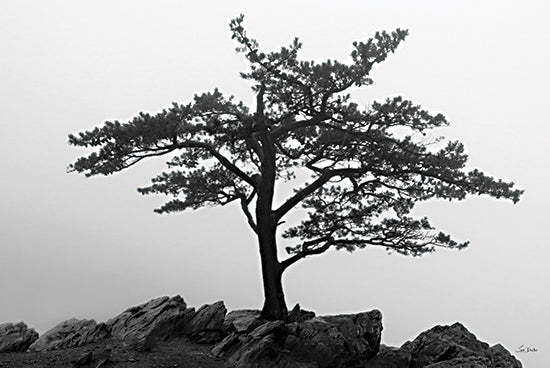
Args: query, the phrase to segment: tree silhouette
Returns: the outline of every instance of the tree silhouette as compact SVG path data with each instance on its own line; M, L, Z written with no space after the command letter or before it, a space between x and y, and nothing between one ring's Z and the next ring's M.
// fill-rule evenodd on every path
M380 32L366 42L354 42L349 65L331 59L321 63L297 59L301 44L296 38L290 46L268 53L261 52L257 41L247 36L242 15L230 22L232 37L239 45L237 49L249 61L250 69L240 76L251 83L256 99L255 111L250 111L244 104L224 97L219 90L194 96L193 102L185 105L175 103L169 108L155 115L141 113L127 123L105 122L103 126L68 137L71 145L96 148L94 152L75 161L68 170L91 176L112 174L130 167L148 157L176 154L167 164L170 170L153 178L150 186L138 189L141 194L158 193L175 197L154 211L161 214L199 208L206 205L224 205L238 201L250 227L258 237L265 300L261 316L270 319L284 319L287 313L281 280L284 270L307 256L321 254L332 248L351 251L369 246L381 246L392 252L415 256L432 251L437 247L462 249L469 243L458 243L448 235L435 231L426 218L413 218L410 213L416 203L434 198L463 200L468 194L481 194L518 201L522 193L513 184L492 178L478 170L466 171L467 154L459 141L444 142L426 138L429 131L449 124L442 114L433 115L402 97L394 97L382 102L373 102L368 109L360 109L345 92L354 86L361 87L374 83L369 76L374 65L385 60L407 36L407 31ZM284 180L295 184L295 192L279 204L274 201L275 188ZM301 223L283 229L284 217L299 206L308 212ZM285 240L288 257L280 261L278 254L278 231ZM305 183L294 178L308 172L312 180Z

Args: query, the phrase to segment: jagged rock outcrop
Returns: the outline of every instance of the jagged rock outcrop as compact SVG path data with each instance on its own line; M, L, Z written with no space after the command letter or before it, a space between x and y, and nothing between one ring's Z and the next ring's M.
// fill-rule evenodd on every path
M170 298L166 296L154 299L142 304L129 308L120 314L104 323L97 324L94 320L86 320L70 319L59 324L39 337L35 330L28 330L24 323L0 325L0 347L1 351L38 351L53 350L76 347L101 340L110 337L121 340L138 350L148 350L158 342L174 336L187 335L195 341L210 343L222 340L228 334L223 325L225 320L226 309L222 301L202 306L197 312L194 308L188 308L182 297L178 295Z
M223 357L238 367L262 368L281 367L341 367L351 364L358 364L369 359L378 352L382 327L381 314L378 310L354 315L349 315L314 317L297 322L285 323L281 321L270 322L258 320L261 324L251 331L247 328L236 329L222 341L213 348L212 352L219 357Z
M105 324L113 337L126 341L131 344L138 350L148 350L158 341L164 340L174 336L181 335L186 326L195 314L194 309L187 309L186 303L180 295L170 298L166 296L154 299L146 303L129 308L117 316L108 320Z
M23 322L16 323L6 323L0 324L0 353L17 352L25 352L31 344L39 337L37 332L33 329L29 329L27 325Z
M475 335L470 332L461 324L457 322L449 326L436 326L428 330L421 333L416 339L411 342L407 342L401 346L401 350L409 351L412 355L412 359L410 368L421 368L430 366L431 364L450 361L456 358L467 358L472 357L487 358L491 362L502 362L502 367L511 368L522 368L521 363L516 359L505 349L500 345L496 345L492 348L486 343L478 340ZM475 364L482 364L479 358Z
M95 320L78 319L74 318L60 323L39 337L28 349L30 351L41 351L62 349L76 347L89 343L95 342L109 336L109 331L103 323L97 324Z
M436 326L423 332L415 340L406 342L399 348L385 347L381 349L380 354L366 364L365 368L380 368L384 367L401 368L502 368L522 368L521 363L506 350L502 345L498 344L491 347L486 343L479 340L459 322L449 326Z
M195 341L205 343L219 342L227 334L223 328L225 317L227 311L223 301L204 305L196 311L192 308L188 308L182 297L178 295L171 298L166 296L155 299L143 304L129 308L118 316L113 318L105 323L111 331L112 336L131 343L139 350L148 350L158 341L165 340L173 336L179 336L186 335Z
M210 343L220 341L225 335L223 330L223 326L227 310L222 300L211 304L204 305L195 312L193 314L189 320L185 321L182 331L185 335L187 335L192 339L199 342Z
M415 340L407 342L400 349L411 352L413 358L410 368L421 368L433 363L441 362L455 358L464 358L478 355L481 352L489 349L489 344L480 341L460 323L456 323L450 326L436 326L428 330L421 333Z

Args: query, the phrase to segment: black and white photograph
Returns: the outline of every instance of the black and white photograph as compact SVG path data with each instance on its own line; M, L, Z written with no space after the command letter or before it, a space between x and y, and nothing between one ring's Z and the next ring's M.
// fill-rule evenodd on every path
M547 112L550 81L550 5L545 1L327 0L264 1L106 0L3 0L0 4L0 308L0 368L46 367L197 368L544 368L550 359L550 246L549 242L550 118Z

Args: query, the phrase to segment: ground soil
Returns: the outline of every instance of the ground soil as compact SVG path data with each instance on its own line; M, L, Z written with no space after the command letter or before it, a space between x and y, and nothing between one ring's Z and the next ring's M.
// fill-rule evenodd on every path
M210 351L213 345L193 343L186 338L176 338L159 343L148 352L140 352L120 341L111 339L96 343L74 348L43 352L9 353L0 353L0 368L21 368L25 367L36 368L48 367L63 368L73 368L77 367L88 368L116 367L123 368L227 368L232 366L222 359L215 357Z

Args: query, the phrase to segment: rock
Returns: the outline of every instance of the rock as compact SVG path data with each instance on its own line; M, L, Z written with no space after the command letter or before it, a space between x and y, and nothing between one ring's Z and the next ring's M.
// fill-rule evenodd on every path
M433 368L462 367L475 367L482 366L487 361L492 362L486 367L513 368L522 368L521 363L510 354L505 348L500 345L496 345L491 347L486 343L478 340L475 335L470 332L461 324L458 322L450 326L436 326L428 330L421 333L414 341L403 344L400 350L410 352L412 356L411 364L409 368L420 368L429 367Z
M98 358L98 362L96 366L94 367L97 368L103 367L105 366L112 362L110 359L111 355L111 351L110 350L106 350L106 351L101 352L101 354Z
M239 349L238 353L230 357L229 361L239 368L273 368L280 367L279 361L280 357L280 348L275 343L275 339L274 335L270 334L265 336L249 338L243 346Z
M465 358L455 358L441 362L430 364L424 368L492 368L494 367L491 363L490 359L483 357L467 357Z
M227 310L222 300L211 304L207 304L198 309L186 324L183 330L190 338L198 342L210 343L222 340L225 335L223 328L225 317Z
M316 317L297 324L296 329L297 335L291 335L284 346L294 360L316 362L321 367L329 367L338 366L345 360L351 358L347 354L345 337L338 329L335 325L320 317Z
M228 358L232 356L241 348L243 344L247 337L242 336L237 333L232 333L227 336L220 342L213 347L211 351L215 356L222 357L222 356Z
M492 362L494 368L521 368L522 366L521 362L515 358L512 354L501 345L497 344L489 348L489 355Z
M6 323L0 324L0 353L15 352L25 352L33 342L38 339L38 333L33 329L29 329L23 321L18 323Z
M361 361L367 361L376 355L379 350L381 338L381 334L383 329L382 322L382 315L380 311L376 310L372 311L349 315L325 316L321 318L333 324L334 324L343 335L347 345L352 350L350 353Z
M272 321L270 322L265 322L250 332L241 334L234 332L226 337L212 349L212 353L219 357L223 357L230 363L239 368L265 368L286 367L286 362L281 360L282 340L287 332L283 321Z
M110 357L112 352L111 348L107 347L107 348L94 349L83 354L80 358L73 362L73 368L83 367L87 366L88 367L94 367L96 368L104 366L111 362Z
M394 347L385 346L381 344L379 352L376 356L367 362L364 366L364 368L409 368L411 362L412 356L410 352Z
M407 342L402 345L401 349L411 352L413 357L411 367L409 368L421 368L433 363L444 361L459 357L463 358L476 355L476 352L485 351L489 348L489 345L478 340L475 335L470 332L461 324L458 322L450 326L436 326L428 330L421 333L416 339L411 342Z
M224 322L225 316L227 311L224 305L223 301L219 301L212 304L207 304L198 309L190 321L188 325L188 331L191 333L195 333L203 331L221 330Z
M228 333L235 332L240 333L244 333L249 332L260 325L262 322L259 317L260 317L260 310L236 310L228 313L226 315L223 323L222 330Z
M293 318L300 321L290 322L276 321L266 322L258 319L256 323L264 322L251 331L250 323L245 327L239 329L235 328L231 334L224 339L212 349L213 354L226 359L237 367L256 367L260 368L275 367L334 367L353 366L363 362L375 355L379 348L380 335L382 328L380 312L374 311L352 315L313 317L310 312L300 311L299 306L294 308ZM242 313L243 318L248 314Z
M55 350L76 347L89 343L98 341L110 335L109 331L103 323L98 324L93 320L81 320L75 318L62 322L42 335L29 347L28 351L38 351Z
M126 341L132 344L137 350L148 350L158 341L166 340L171 337L180 335L191 318L194 314L194 309L186 309L186 304L181 296L178 295L171 298L166 296L154 299L146 303L132 307L106 322L107 327L110 329L112 336Z
M79 367L87 365L93 362L94 360L92 351L89 351L81 356L80 358L73 362L74 367Z
M235 326L234 322L240 318L248 322L239 328L232 327L230 334L211 350L214 355L226 359L237 368L300 368L357 367L376 368L522 368L521 363L499 344L491 347L486 343L479 340L460 323L456 323L450 326L436 326L421 333L415 340L406 342L399 348L380 345L382 327L382 315L378 310L348 315L324 316L288 323L277 321L268 322L256 319L261 324L252 330L250 321L259 314L244 312L235 314L226 319L226 325Z
M270 334L284 333L284 329L285 323L279 320L267 322L259 326L252 331L249 335L254 338L261 338Z
M293 309L289 312L287 317L286 320L287 323L298 322L302 322L312 318L315 317L315 313L311 311L306 311L301 309L299 304L296 304Z

